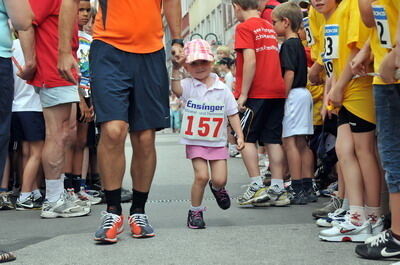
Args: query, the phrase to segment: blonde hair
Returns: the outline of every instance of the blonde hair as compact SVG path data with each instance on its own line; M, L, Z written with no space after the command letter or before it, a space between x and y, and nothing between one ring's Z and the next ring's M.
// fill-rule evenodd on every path
M216 50L218 54L218 52L224 53L224 55L227 55L223 57L230 57L231 55L231 51L229 47L227 46L218 46Z
M293 32L298 32L301 26L303 18L303 14L301 9L299 5L293 2L286 2L274 8L273 12L272 10L272 15L281 20L285 19L286 18L290 21L290 25Z

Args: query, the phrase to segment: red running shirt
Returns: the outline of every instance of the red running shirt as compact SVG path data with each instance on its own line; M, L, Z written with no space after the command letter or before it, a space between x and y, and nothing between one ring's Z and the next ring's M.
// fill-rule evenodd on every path
M61 0L30 0L30 4L35 18L33 23L35 27L35 44L37 67L37 71L34 78L27 83L39 87L49 88L54 87L75 85L61 78L57 69L58 51L58 22ZM73 36L72 45L72 54L76 59L76 53L79 44L78 39L78 23L76 23Z
M275 7L281 4L279 2L275 0L270 0L266 2L266 6L262 13L261 14L261 18L265 19L270 23L272 24L272 14L273 8L271 7Z
M254 78L248 94L248 98L259 98L263 99L274 98L286 98L285 93L284 82L282 76L278 45L276 34L271 24L261 18L254 17L247 20L237 26L235 34L235 49L237 53L236 68L236 84L234 94L236 99L240 96L243 77L243 65L244 61L243 54L243 49L254 49L256 53L256 70Z

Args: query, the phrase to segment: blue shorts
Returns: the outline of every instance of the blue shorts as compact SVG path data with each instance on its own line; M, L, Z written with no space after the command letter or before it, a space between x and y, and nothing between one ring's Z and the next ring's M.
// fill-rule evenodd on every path
M13 141L28 141L26 142L45 141L45 124L44 117L42 112L26 111L28 112L12 112L12 135Z
M130 131L140 131L150 129L161 130L170 126L169 98L169 86L168 73L166 68L165 53L164 49L148 54L138 54L126 52L118 49L106 43L99 40L92 41L90 52L90 67L91 75L92 98L96 115L96 121L99 123L115 120L121 120L129 123Z
M378 147L383 167L386 172L385 176L388 187L389 193L396 193L400 192L400 103L400 84L392 85L374 85L374 91L376 108L378 141Z

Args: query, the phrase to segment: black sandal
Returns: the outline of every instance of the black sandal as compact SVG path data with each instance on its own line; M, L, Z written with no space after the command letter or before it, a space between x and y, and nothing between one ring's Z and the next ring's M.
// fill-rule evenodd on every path
M0 263L3 263L16 260L16 256L13 253L0 250Z

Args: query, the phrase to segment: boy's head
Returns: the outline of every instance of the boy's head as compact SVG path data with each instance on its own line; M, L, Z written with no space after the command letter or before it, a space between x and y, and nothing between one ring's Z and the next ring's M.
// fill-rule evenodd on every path
M289 31L297 33L301 26L303 18L302 10L296 3L292 2L287 2L278 6L273 10L272 15L272 19L273 25L275 30L278 35L285 35Z
M229 57L226 57L222 58L219 62L218 60L218 65L220 65L220 70L224 72L228 72L231 68L234 63L234 60Z
M91 15L91 7L90 0L80 0L78 12L78 17L79 21L78 22L80 27L82 27L88 23Z
M197 79L202 80L208 77L211 71L214 60L214 56L212 52L211 47L208 42L202 39L195 39L186 43L185 44L184 49L184 53L186 58L185 65L186 70L190 73L192 77Z
M242 22L245 20L243 14L243 12L251 10L258 10L259 6L259 0L232 0L232 5L233 3L236 18L241 22Z

